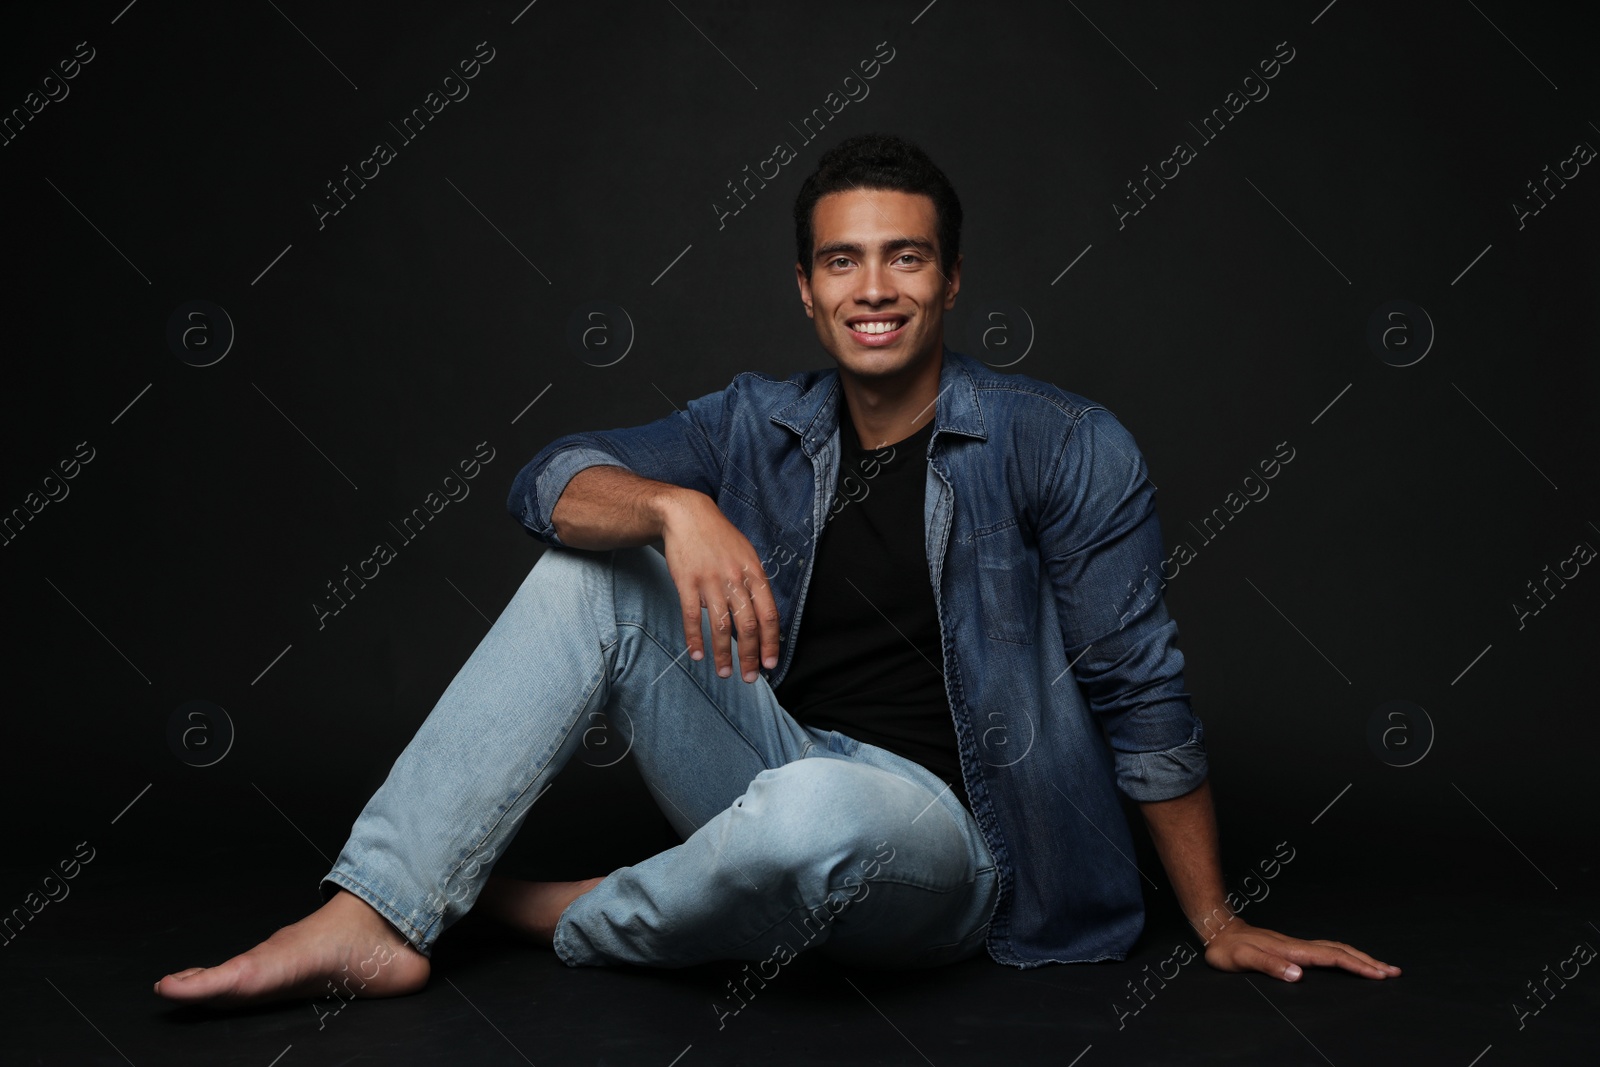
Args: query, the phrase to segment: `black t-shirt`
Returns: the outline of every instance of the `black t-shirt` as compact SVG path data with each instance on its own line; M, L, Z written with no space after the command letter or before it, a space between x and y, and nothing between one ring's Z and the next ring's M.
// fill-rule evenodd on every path
M815 550L815 562L795 639L794 660L775 692L782 706L802 725L838 731L920 763L949 784L962 803L967 805L950 705L944 685L941 634L925 546L924 510L927 449L933 420L909 437L879 450L864 450L849 415L841 410L839 483Z

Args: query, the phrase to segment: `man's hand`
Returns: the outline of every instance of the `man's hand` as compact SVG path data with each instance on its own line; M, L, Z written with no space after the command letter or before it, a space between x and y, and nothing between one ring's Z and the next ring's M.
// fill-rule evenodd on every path
M732 675L730 643L737 632L741 675L747 683L758 679L758 667L776 668L779 649L779 612L757 553L746 537L723 515L709 496L692 490L680 490L662 504L662 538L667 564L680 595L685 637L693 660L704 659L700 608L710 609L712 654L720 677Z
M1206 940L1205 958L1210 966L1226 972L1258 971L1286 981L1298 981L1305 966L1336 966L1367 978L1381 979L1400 975L1400 968L1382 962L1346 944L1328 940L1306 941L1244 923L1228 904L1223 884L1209 779L1188 794L1166 800L1140 804L1154 844L1191 926Z
M779 646L779 614L758 555L746 537L724 516L706 493L642 477L622 466L601 464L582 469L570 479L552 510L552 521L564 546L595 550L644 545L661 538L668 567L680 597L686 642L695 661L705 658L700 619L702 605L710 610L713 657L722 678L732 674L730 642L737 631L742 677L749 683L759 677L757 666L777 667Z
M1326 966L1337 967L1367 978L1380 979L1398 976L1401 972L1399 967L1387 964L1347 944L1328 940L1306 941L1263 928L1254 927L1235 916L1213 936L1205 951L1206 962L1216 969L1227 972L1257 971L1290 982L1300 980L1305 966Z

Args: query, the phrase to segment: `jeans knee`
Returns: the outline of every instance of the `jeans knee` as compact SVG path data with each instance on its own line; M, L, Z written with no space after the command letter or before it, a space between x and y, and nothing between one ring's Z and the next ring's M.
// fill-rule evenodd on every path
M602 550L579 549L563 546L549 546L536 562L520 591L538 602L549 603L552 598L591 600L598 610L603 603L607 608L623 607L628 615L640 596L656 591L665 582L666 589L673 591L670 575L660 554L645 546Z
M917 880L958 880L967 863L964 839L938 805L927 811L927 791L886 771L828 757L808 757L759 773L735 804L736 819L748 820L751 831L746 854L771 876L786 880L800 878L827 892L854 878L869 881L894 868L894 856L908 848L919 855ZM951 861L948 875L938 870L947 855Z
M548 546L535 563L523 586L540 596L567 591L581 591L590 580L595 568L608 565L608 553L560 546Z

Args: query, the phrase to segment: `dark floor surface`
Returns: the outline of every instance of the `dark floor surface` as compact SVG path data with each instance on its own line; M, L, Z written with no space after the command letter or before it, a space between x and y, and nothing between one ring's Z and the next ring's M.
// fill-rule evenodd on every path
M1244 918L1300 935L1344 939L1404 968L1404 976L1383 982L1315 970L1298 984L1214 971L1199 960L1182 967L1134 1014L1126 983L1169 958L1178 942L1199 943L1176 916L1169 886L1147 887L1148 928L1128 962L1016 970L983 958L921 973L849 970L803 955L783 968L738 1014L719 1020L734 962L674 971L565 967L549 951L515 940L490 920L470 915L438 942L431 982L421 994L390 1000L357 1000L328 1015L332 1003L303 1000L228 1014L171 1005L150 990L158 976L187 966L220 962L316 907L322 857L285 834L200 846L171 836L124 851L109 837L73 882L71 895L45 908L0 951L5 1026L0 1029L0 1063L50 1065L483 1065L936 1064L1046 1064L1091 1067L1114 1064L1427 1065L1589 1064L1597 1061L1600 976L1588 965L1564 982L1550 977L1583 941L1600 947L1600 912L1591 843L1553 837L1509 844L1488 830L1453 841L1401 839L1328 826L1307 829L1264 900L1246 907ZM7 863L0 885L27 887L40 872ZM1250 848L1263 839L1234 817L1229 839ZM1539 1013L1525 983L1543 981L1551 991Z

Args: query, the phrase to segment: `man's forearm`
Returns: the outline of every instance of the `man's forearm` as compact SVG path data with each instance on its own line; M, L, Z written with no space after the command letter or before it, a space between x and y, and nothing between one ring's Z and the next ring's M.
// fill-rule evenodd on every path
M1204 941L1208 941L1234 917L1226 903L1214 809L1208 779L1190 793L1169 800L1141 803L1140 807L1158 854L1171 882L1185 916Z
M644 545L661 537L673 508L681 503L683 494L695 491L642 477L621 466L593 466L581 470L568 481L552 512L552 521L563 544L579 549L606 549Z

